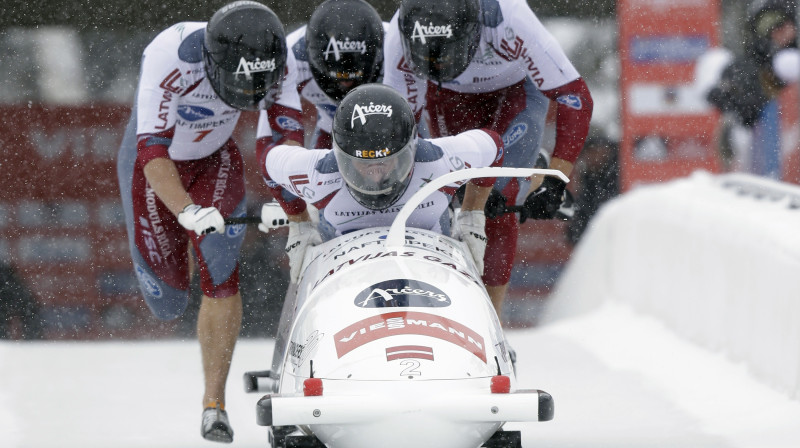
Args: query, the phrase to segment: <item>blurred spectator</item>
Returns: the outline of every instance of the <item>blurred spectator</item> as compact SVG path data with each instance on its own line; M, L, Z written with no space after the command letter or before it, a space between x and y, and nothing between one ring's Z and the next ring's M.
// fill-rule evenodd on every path
M577 244L592 218L602 205L619 194L618 143L599 133L591 133L587 139L576 165L578 174L577 181L577 190L575 194L575 214L566 228L566 236L573 245Z
M736 117L736 124L744 129L726 126L723 131L722 158L729 169L738 169L777 179L782 177L780 134L780 120L778 108L778 95L787 83L797 79L800 72L800 65L797 52L796 4L794 0L754 0L748 7L745 34L745 55L730 58L730 62L722 69L718 82L707 94L708 101L722 112ZM749 153L746 160L742 162L743 157L734 140L749 140Z
M40 339L42 335L42 326L39 314L39 306L30 290L11 265L0 262L0 339L16 338L29 339ZM16 318L21 326L16 330L13 324Z

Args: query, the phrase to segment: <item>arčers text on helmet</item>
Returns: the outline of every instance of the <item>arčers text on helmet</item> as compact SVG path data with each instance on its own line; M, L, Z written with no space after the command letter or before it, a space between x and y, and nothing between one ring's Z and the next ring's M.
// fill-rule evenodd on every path
M248 61L243 57L241 57L235 75L244 75L248 78L252 78L252 73L267 72L273 72L276 68L276 63L275 59L265 60L263 61L257 57L254 61Z
M422 44L427 43L425 38L436 37L445 37L450 38L453 34L451 25L435 25L432 23L426 26L419 23L419 21L415 21L414 28L412 32L411 39L412 41L418 38Z
M379 114L391 117L392 113L392 106L382 104L376 105L371 102L366 106L362 106L357 104L354 106L351 118L351 128L354 128L355 121L358 119L362 125L366 124L367 116Z
M333 55L335 60L339 60L341 56L341 53L355 53L366 54L366 41L352 41L347 38L343 41L339 40L332 36L329 41L328 45L323 53L325 59L327 60L331 54Z

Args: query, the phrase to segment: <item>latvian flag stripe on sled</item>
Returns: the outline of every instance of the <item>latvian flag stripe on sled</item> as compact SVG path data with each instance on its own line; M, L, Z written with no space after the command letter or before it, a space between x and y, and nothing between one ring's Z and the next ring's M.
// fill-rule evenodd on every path
M432 347L406 345L408 346L399 346L386 348L387 361L399 359L413 358L424 359L433 361L434 360Z

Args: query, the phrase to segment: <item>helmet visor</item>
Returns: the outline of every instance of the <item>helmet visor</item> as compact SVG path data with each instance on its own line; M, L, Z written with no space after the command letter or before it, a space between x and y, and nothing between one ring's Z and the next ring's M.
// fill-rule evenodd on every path
M310 64L311 71L314 78L318 85L329 98L337 103L352 89L364 83L365 76L363 71L359 71L345 72L333 70L323 71L318 68L314 64Z
M388 149L379 150L369 149L354 152L362 157L350 155L340 148L334 139L334 152L340 172L348 188L355 199L364 206L371 209L381 209L389 206L396 202L405 191L410 179L414 161L414 150L415 140L409 141L404 148L394 154L385 157L381 154Z

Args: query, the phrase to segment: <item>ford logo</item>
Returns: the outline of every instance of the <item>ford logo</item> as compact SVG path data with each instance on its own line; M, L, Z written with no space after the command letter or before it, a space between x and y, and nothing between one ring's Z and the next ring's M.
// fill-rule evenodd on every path
M296 120L290 117L284 116L279 116L275 119L279 127L286 130L295 131L302 130L303 128L301 124Z
M510 128L503 136L503 143L506 148L512 145L521 139L527 132L528 125L524 123L518 123Z
M156 298L160 298L163 294L158 284L152 276L148 273L139 265L135 265L135 273L142 287L146 292L146 294Z
M225 226L225 233L227 237L232 238L238 237L244 230L246 226L245 224L231 224Z
M564 95L559 97L555 100L559 103L576 110L582 110L582 103L579 97L575 95Z
M214 116L214 112L210 109L203 107L199 106L187 105L179 106L177 112L180 117L187 121L191 122L201 120L210 117Z
M334 116L337 109L337 106L332 104L319 104L318 103L317 108L327 113L328 116L332 118Z

